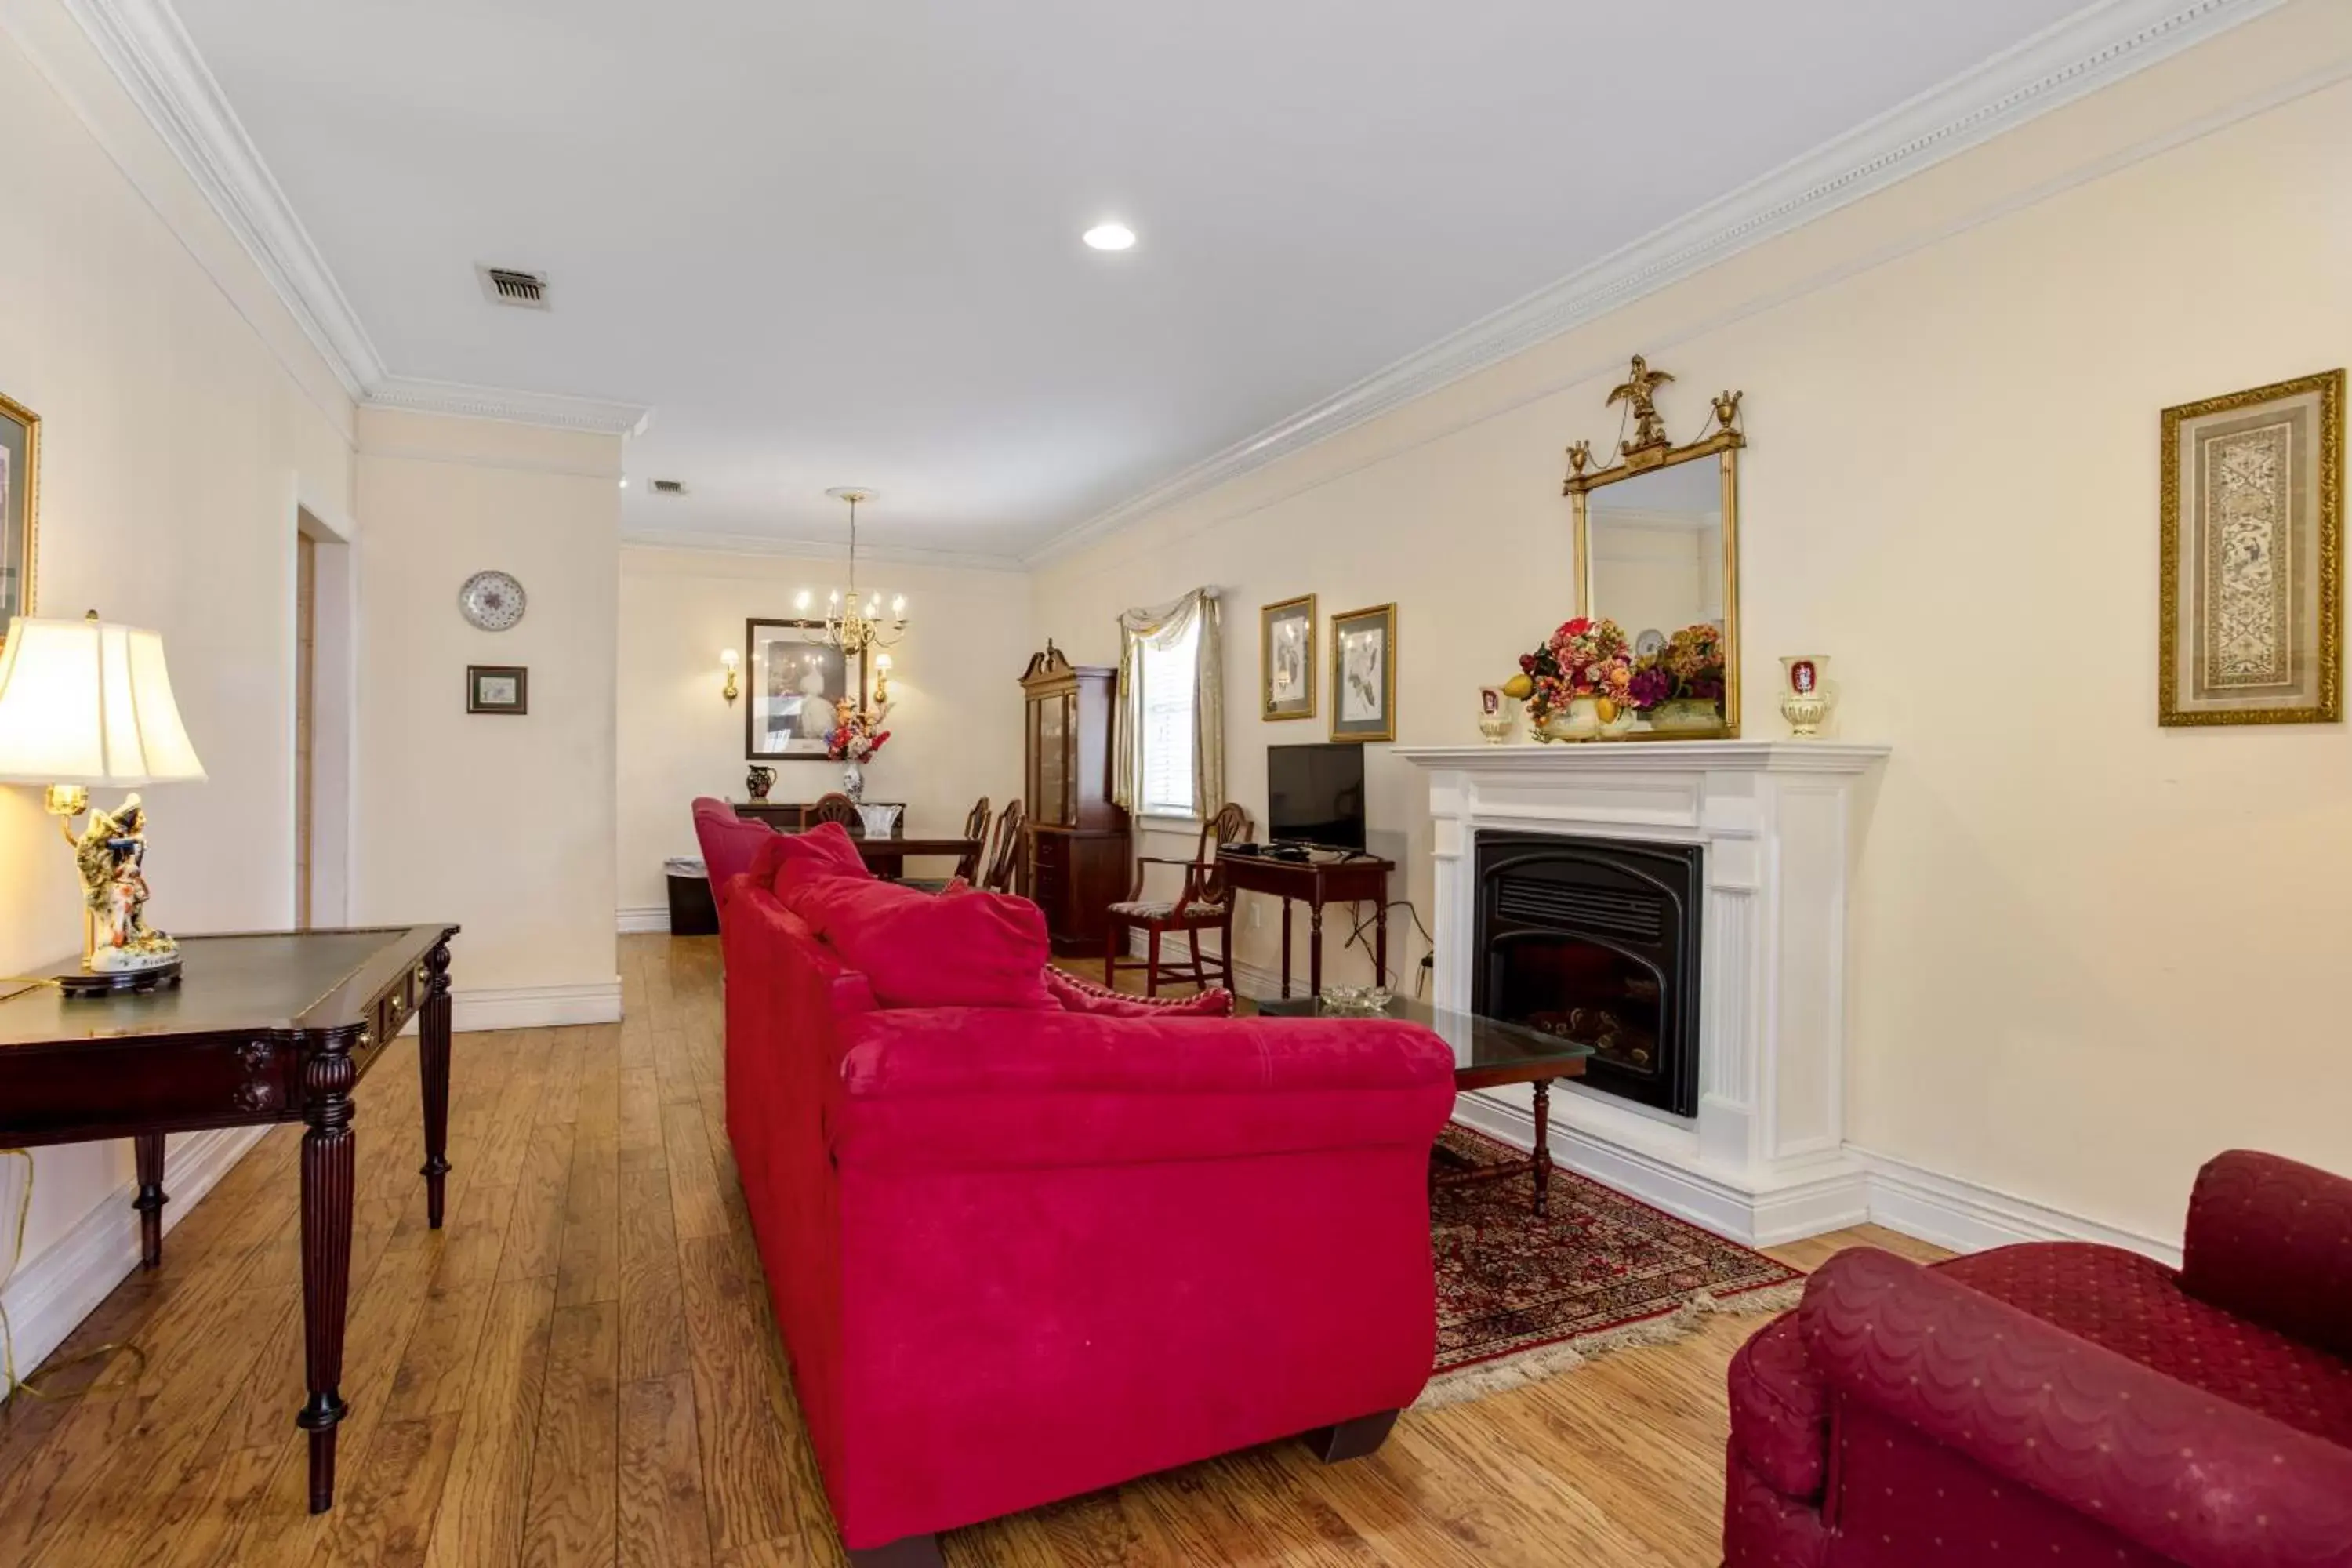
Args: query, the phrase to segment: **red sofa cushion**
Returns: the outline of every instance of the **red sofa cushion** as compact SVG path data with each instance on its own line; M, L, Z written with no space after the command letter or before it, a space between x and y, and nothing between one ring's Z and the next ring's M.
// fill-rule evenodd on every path
M1211 988L1188 998L1152 998L1131 996L1051 967L1043 975L1047 987L1064 1011L1105 1016L1134 1018L1230 1017L1234 1015L1234 997L1223 988Z
M848 967L865 974L877 1001L886 1008L975 1007L1046 1010L1059 1007L1043 977L1051 952L1043 912L1025 898L976 891L947 900L903 884L836 875L805 874L799 880L780 877L779 896Z
M2174 1270L2135 1253L2091 1244L2045 1243L2008 1247L1947 1260L1935 1271L2168 1377L2340 1446L2352 1448L2352 1364L2186 1294Z
M870 881L875 877L845 828L828 822L799 834L773 834L771 841L761 846L751 866L751 876L759 884L773 888L781 897L788 897L791 889L822 877L835 877Z

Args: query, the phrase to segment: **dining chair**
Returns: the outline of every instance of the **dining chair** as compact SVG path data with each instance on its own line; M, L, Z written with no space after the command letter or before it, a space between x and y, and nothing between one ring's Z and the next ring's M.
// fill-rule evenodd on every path
M975 803L966 819L963 837L971 842L971 847L957 863L954 874L971 884L978 878L982 855L986 847L992 814L991 800L983 795Z
M1017 799L1007 804L998 817L985 864L986 868L978 885L987 890L1009 893L1016 891L1020 877L1025 812L1023 803Z
M1200 943L1202 933L1215 931L1222 940L1218 955L1223 988L1233 990L1232 929L1234 897L1216 857L1219 847L1245 839L1251 833L1252 820L1244 808L1230 802L1203 822L1194 858L1188 860L1139 855L1129 897L1108 906L1104 984L1114 986L1118 970L1142 967L1146 973L1146 995L1155 997L1160 981L1188 981L1204 992L1209 986ZM1144 897L1145 870L1153 864L1183 869L1182 888L1172 900ZM1160 954L1163 935L1185 932L1191 955L1190 971L1162 963ZM1147 958L1140 963L1126 956L1131 930L1147 932Z
M838 792L830 792L822 795L804 814L803 827L814 827L828 823L838 823L854 837L864 837L864 824L856 804L847 795Z

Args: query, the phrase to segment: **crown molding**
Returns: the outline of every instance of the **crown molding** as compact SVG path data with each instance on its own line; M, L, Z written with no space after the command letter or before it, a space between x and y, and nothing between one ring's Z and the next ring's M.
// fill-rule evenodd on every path
M61 0L101 58L253 261L350 395L357 402L385 373L370 337L166 0Z
M1678 282L1766 240L1791 231L2284 4L2284 0L2108 0L2058 23L2009 49L1564 278L1433 343L1053 537L1023 558L1032 568L1050 564L1168 508L1346 431Z
M519 423L564 430L625 437L642 435L650 424L653 411L646 406L566 395L522 391L385 375L369 387L361 400L365 406Z
M625 529L620 539L625 548L801 560L818 564L845 561L847 539L826 541L793 540L770 536L709 531ZM903 546L875 545L861 540L856 550L859 562L1020 574L1027 571L1024 562L1014 556Z
M369 334L167 0L60 0L106 66L244 250L355 404L624 436L641 434L651 416L647 408L591 398L443 383L394 375L388 370Z

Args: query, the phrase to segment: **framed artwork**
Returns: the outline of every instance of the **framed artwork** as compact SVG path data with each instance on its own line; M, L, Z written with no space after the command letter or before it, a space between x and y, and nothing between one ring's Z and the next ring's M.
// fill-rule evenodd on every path
M500 666L468 666L467 670L467 713L474 714L525 715L528 711L528 669L524 667Z
M2165 409L2162 416L2158 720L2165 726L2340 721L2342 716L2343 397L2346 372L2338 370Z
M746 759L755 761L825 758L827 738L837 723L837 705L845 700L864 700L864 659L853 663L842 651L821 641L824 624L822 620L748 619L744 643L748 653L748 701L746 705Z
M40 419L28 408L0 394L0 640L5 640L7 617L34 614L37 518L37 476Z
M1397 610L1394 603L1336 615L1331 624L1334 671L1330 736L1334 742L1390 742L1394 740L1395 661L1397 654Z
M1317 668L1315 645L1317 617L1317 597L1311 594L1261 607L1261 655L1262 717L1268 721L1312 719L1317 711Z

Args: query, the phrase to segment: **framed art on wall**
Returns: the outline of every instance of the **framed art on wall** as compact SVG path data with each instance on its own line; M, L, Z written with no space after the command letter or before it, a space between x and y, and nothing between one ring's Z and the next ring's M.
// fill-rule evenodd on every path
M748 619L745 637L749 674L746 712L746 760L754 761L801 759L824 760L828 737L837 722L837 706L845 700L864 700L864 658L852 661L840 649L824 643L822 620Z
M6 621L11 616L30 616L34 611L37 522L37 478L40 419L28 408L0 394L0 640L5 640Z
M2163 726L2327 722L2342 719L2343 371L2337 370L2165 409L2162 416L2158 720Z
M1334 664L1333 705L1329 733L1334 742L1390 742L1394 740L1395 662L1397 652L1397 609L1392 603L1333 616L1332 644Z
M1317 612L1317 597L1311 594L1261 607L1261 660L1262 717L1268 721L1311 719L1317 712L1317 671L1315 644Z
M524 667L469 666L467 669L467 710L468 714L524 715L528 713L528 669Z

